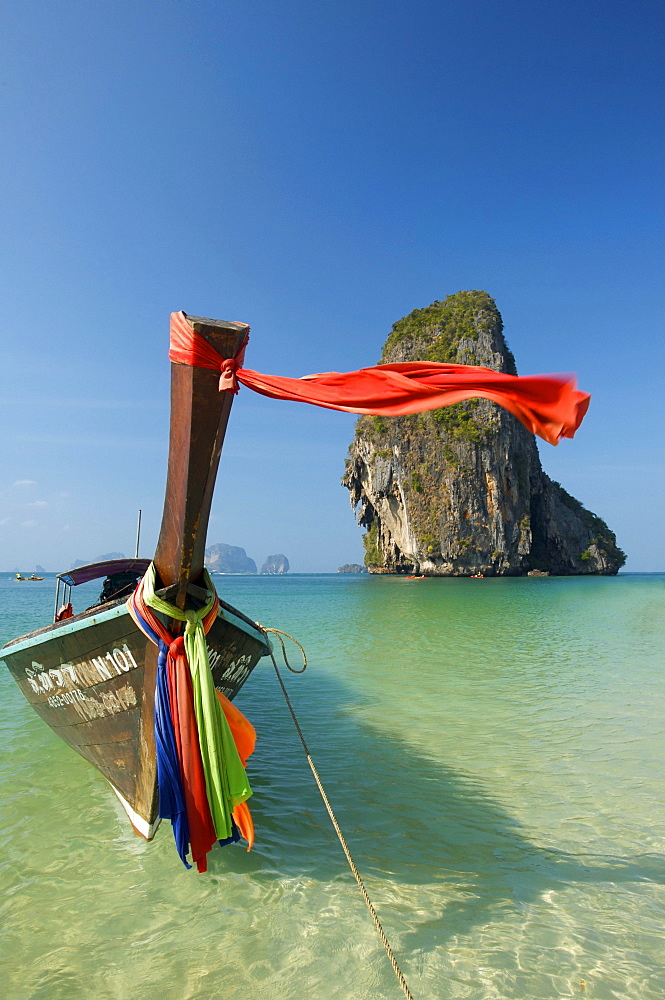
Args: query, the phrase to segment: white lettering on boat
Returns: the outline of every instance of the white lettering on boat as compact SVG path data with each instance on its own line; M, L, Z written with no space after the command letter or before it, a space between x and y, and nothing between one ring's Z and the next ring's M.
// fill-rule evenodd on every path
M208 646L208 655L210 668L213 673L221 660L222 656L220 652L216 650L212 650Z
M112 652L113 657L117 669L118 666L122 672L127 672L132 668L124 652L118 648L114 648Z
M224 693L234 694L244 682L251 672L252 656L248 654L243 654L230 662L221 672L221 676L215 677L215 686ZM209 662L214 675L222 659L222 654L218 651L209 651Z
M93 657L90 663L97 671L101 680L111 679L112 675L105 663L103 657Z
M114 691L104 691L98 698L88 694L83 704L75 706L80 715L88 719L98 718L119 713L137 705L138 701L136 693L133 687L128 684Z
M60 707L73 706L79 715L87 721L119 713L137 705L138 701L135 689L129 683L114 691L106 691L101 693L100 697L96 697L79 689L51 696L46 700L50 707Z
M78 701L85 701L87 696L79 689L71 691L64 692L61 694L51 696L46 700L50 707L64 707L68 705L71 705Z
M26 680L36 695L49 694L48 703L51 704L54 697L50 692L61 692L74 693L76 689L93 687L101 682L110 680L139 667L134 656L126 642L120 647L115 647L109 652L73 663L61 663L59 667L46 668L43 664L33 660L31 666L25 666ZM72 704L71 700L56 704ZM79 700L85 700L84 694Z

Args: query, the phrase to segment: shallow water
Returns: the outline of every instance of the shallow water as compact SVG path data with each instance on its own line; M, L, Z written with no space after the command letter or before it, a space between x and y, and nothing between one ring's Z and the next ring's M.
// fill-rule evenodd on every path
M441 580L330 576L267 578L215 577L219 594L258 620L293 633L306 646L310 667L301 678L282 672L314 759L360 872L416 1000L451 998L530 1000L584 996L600 1000L660 1000L665 992L665 828L662 805L665 575L623 575L616 578ZM51 1000L229 1000L398 998L402 994L328 820L269 662L262 661L237 701L257 727L260 742L250 764L257 843L250 855L239 845L213 851L207 876L185 871L175 852L167 823L149 845L134 836L105 781L54 736L29 707L4 669L0 667L0 733L2 954L6 997ZM0 581L0 632L2 641L49 621L53 582L16 584L5 575Z

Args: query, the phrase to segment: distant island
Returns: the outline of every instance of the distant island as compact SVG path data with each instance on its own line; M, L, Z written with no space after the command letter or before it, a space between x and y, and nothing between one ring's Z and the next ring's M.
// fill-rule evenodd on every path
M277 554L268 556L261 569L261 575L283 575L288 574L290 567L288 559L284 554Z
M351 563L349 564L345 564L338 568L337 572L344 574L350 574L367 573L368 571L366 566L355 563Z
M124 553L120 552L109 552L98 556L91 560L75 560L69 568L71 570L75 569L82 566L86 566L94 563L105 562L113 560L126 558Z
M244 548L223 543L217 543L205 548L205 564L210 572L248 575L257 574L257 566L253 559L248 557Z
M209 546L205 549L205 567L212 573L217 573L241 575L258 575L257 564L246 552L244 548L224 543L217 543ZM287 575L291 569L287 556L281 553L266 556L260 571L261 575ZM116 559L125 559L125 553L115 551L102 554L87 560L77 559L69 566L70 570L93 563L104 562ZM36 565L35 572L46 572L40 565Z
M257 575L257 564L252 558L248 556L244 548L223 543L215 543L205 549L205 564L210 573L218 573L242 575ZM283 554L279 553L267 556L260 571L261 575L287 575L290 569L289 559Z

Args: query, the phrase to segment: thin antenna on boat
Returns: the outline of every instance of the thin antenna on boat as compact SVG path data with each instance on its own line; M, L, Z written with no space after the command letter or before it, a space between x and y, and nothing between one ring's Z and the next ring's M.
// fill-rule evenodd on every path
M135 557L138 558L139 554L140 528L141 530L141 518L142 512L140 508L138 511L138 518L136 540L136 546Z

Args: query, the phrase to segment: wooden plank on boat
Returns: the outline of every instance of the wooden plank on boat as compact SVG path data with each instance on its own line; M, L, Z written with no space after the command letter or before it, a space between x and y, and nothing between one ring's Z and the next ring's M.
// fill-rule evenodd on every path
M199 583L203 571L206 535L218 466L233 397L227 392L218 392L219 373L210 370L172 363L170 444L165 502L161 529L154 560L162 586L179 585L173 603L180 608L185 608L188 582ZM243 324L189 316L188 323L224 358L235 358L245 339L248 328Z

